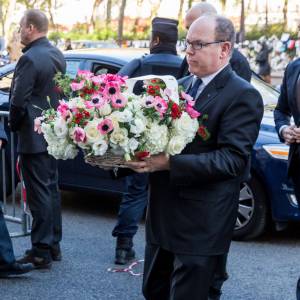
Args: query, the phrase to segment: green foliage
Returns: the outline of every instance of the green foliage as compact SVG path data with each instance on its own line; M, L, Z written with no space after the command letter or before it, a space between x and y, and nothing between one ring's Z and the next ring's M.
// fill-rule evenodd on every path
M64 35L60 32L52 31L54 32L50 32L48 35L48 39L54 41L57 45L57 43L63 36Z
M284 24L282 23L273 23L275 24L270 24L266 27L262 25L261 26L257 25L250 26L246 33L246 39L251 40L256 40L258 39L263 35L267 36L265 37L270 37L274 35L280 38L283 32L289 33L291 34L291 38L296 38L297 36L297 32L290 31L284 29Z

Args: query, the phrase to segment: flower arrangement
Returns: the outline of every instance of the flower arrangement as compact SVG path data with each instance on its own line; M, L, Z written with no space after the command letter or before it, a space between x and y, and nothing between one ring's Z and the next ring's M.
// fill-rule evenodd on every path
M193 140L198 130L203 139L207 139L209 134L206 128L198 121L206 118L193 108L195 101L187 94L182 91L178 93L176 79L168 77L150 76L143 77L145 90L139 97L132 92L133 85L138 78L133 80L114 74L96 75L87 71L79 71L75 80L59 73L55 79L59 87L69 100L60 100L57 109L51 108L42 112L42 115L35 120L35 130L43 134L48 145L48 152L57 159L73 159L77 154L79 149L83 150L86 156L100 157L111 153L125 160L129 160L163 152L173 155L181 153L185 146ZM175 82L177 87L170 89L165 82Z

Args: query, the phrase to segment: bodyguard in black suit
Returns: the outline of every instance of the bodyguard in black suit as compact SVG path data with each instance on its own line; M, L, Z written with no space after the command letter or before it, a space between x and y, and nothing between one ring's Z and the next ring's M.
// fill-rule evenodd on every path
M16 67L11 89L10 106L10 126L12 131L16 131L18 135L18 152L20 156L21 168L24 180L29 205L33 218L31 237L32 247L19 262L23 263L32 262L38 268L50 268L52 260L61 260L59 243L62 235L60 197L58 186L57 161L47 153L47 145L42 135L37 134L34 130L34 119L42 114L40 109L49 109L48 98L55 109L58 104L58 96L53 79L54 75L58 72L64 73L66 68L64 57L58 49L51 45L46 37L48 29L48 20L43 12L33 9L25 12L20 24L21 42L26 46L23 50L23 55L19 60Z
M229 249L234 226L236 221L241 177L245 174L253 145L257 137L263 113L263 104L260 94L247 82L236 75L228 65L235 38L234 28L231 21L223 17L209 15L197 19L191 26L187 35L187 58L190 72L195 75L187 78L185 82L188 92L194 91L194 84L201 84L196 92L196 109L203 114L208 114L208 120L203 122L210 134L208 140L198 135L184 150L182 154L169 157L163 153L147 158L141 162L128 162L128 166L138 172L150 172L151 191L146 220L146 246L143 290L146 300L207 300L210 286L219 260Z
M300 123L300 57L287 66L284 76L280 94L276 108L274 111L275 124L280 140L290 146L288 161L288 176L293 180L295 193L299 206L300 200L300 127L299 129ZM300 278L297 287L297 300L300 300ZM291 116L294 120L294 124L291 124Z
M31 264L24 265L16 263L11 240L7 229L2 210L0 202L0 277L6 277L12 275L17 275L29 272L33 268ZM1 121L0 126L0 149L6 145L7 139L6 133L5 133L3 124Z
M239 50L235 48L232 53L230 60L230 64L233 70L236 74L244 79L249 82L251 81L252 72L249 63L246 58ZM198 18L206 14L217 14L217 11L214 6L209 3L205 2L201 2L192 6L187 12L184 21L185 28L188 30L192 23ZM181 66L177 78L179 79L184 77L190 75L188 68L188 64L185 56Z

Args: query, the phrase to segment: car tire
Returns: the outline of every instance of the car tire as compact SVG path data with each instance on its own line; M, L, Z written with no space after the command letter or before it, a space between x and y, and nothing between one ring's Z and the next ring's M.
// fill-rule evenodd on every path
M248 182L241 184L240 196L239 203L239 210L236 225L234 230L233 239L236 240L248 240L253 239L263 234L266 229L267 225L267 214L268 210L267 199L266 194L262 185L256 177L252 177L252 179Z

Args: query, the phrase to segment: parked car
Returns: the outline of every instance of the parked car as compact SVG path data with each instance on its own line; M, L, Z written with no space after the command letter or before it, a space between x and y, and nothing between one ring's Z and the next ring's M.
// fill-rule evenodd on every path
M280 93L262 81L253 72L252 83L260 92L263 98L265 106L265 113L261 126L259 136L252 152L251 179L247 182L241 184L239 208L234 235L234 239L248 239L256 237L263 233L270 218L275 222L300 221L300 215L293 189L292 184L286 175L289 146L282 144L279 140L274 127L272 108L276 103ZM82 154L75 159L59 162L59 181L61 189L72 190L87 190L95 192L108 191L119 193L126 192L123 180L113 180L107 171L89 165L84 162ZM98 74L103 73L117 73L120 68L133 58L141 56L145 51L144 49L126 49L94 50L88 49L84 50L68 51L65 55L67 63L67 73L72 76L76 75L78 69L91 71ZM0 110L7 110L9 91L15 65L11 64L0 68Z

